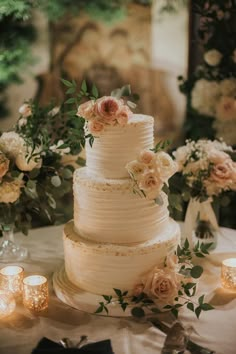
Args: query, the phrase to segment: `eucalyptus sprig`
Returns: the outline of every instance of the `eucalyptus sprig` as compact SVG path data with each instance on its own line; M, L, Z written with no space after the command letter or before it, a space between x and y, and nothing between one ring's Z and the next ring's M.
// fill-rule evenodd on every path
M171 143L171 141L170 140L167 140L163 141L159 141L155 146L153 149L149 149L155 153L160 152L158 151L165 150Z

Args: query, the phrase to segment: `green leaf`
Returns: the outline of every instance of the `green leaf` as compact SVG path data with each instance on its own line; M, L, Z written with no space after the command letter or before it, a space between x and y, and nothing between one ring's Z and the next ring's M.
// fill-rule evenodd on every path
M58 187L61 185L61 180L59 176L54 176L51 178L51 182L53 186L57 188Z
M201 311L201 307L197 307L195 310L195 315L196 313L197 318L199 318L200 314L202 310Z
M155 203L160 206L162 206L164 203L163 199L161 195L158 195L156 199L155 198Z
M40 169L34 168L36 169L31 170L29 174L30 179L34 179L34 178L38 177L38 176L40 173Z
M201 266L197 265L198 266L194 266L191 270L190 273L191 277L193 277L195 279L199 278L202 274L203 272L203 268Z
M186 238L184 243L184 247L185 249L189 249L189 242L187 238Z
M187 304L187 308L193 312L194 312L194 304L190 302Z
M128 295L128 291L124 291L122 294L122 296L127 296Z
M178 318L178 310L176 308L172 308L171 311L171 313L175 316L173 317Z
M152 310L151 311L154 313L161 313L161 310L155 307L154 307L150 309Z
M106 295L102 295L105 300L109 303L111 302L112 298L112 296Z
M204 295L203 295L199 297L198 301L200 305L202 305L204 300Z
M93 98L98 98L99 95L98 90L95 84L93 84L92 89L92 95L95 97Z
M76 99L72 97L65 101L66 105L67 104L75 103L76 101Z
M121 305L122 311L123 309L124 313L128 305L128 303L122 303Z
M204 311L208 311L213 309L215 308L211 305L207 303L205 303L201 305L201 309Z
M86 160L84 158L80 157L78 157L76 161L77 164L81 166L85 166L86 164Z
M71 179L73 177L73 173L70 169L66 168L64 169L63 169L62 173L62 177L66 179Z
M62 83L66 86L68 87L72 87L74 85L69 81L61 78Z
M144 310L140 307L134 307L131 311L131 313L134 317L141 318L145 316L145 314Z
M118 297L122 297L122 291L119 289L113 288L115 289L113 289L116 294Z
M71 94L75 93L76 89L74 87L70 87L66 92L66 94Z
M81 85L81 89L84 93L87 92L87 85L85 80L83 80Z
M94 313L99 313L103 312L104 306L100 305Z

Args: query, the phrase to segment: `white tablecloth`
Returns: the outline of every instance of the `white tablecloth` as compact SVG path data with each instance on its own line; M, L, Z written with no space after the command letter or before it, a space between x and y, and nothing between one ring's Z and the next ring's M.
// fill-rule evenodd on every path
M13 315L6 319L0 321L0 354L29 354L41 338L45 336L53 340L57 341L65 337L78 341L81 335L86 335L93 341L111 338L114 354L156 354L160 353L165 339L165 335L149 323L140 323L132 319L120 319L90 315L71 308L58 300L50 289L50 304L48 312L37 316L30 313L19 304ZM204 269L204 277L200 287L208 297L212 298L215 309L211 311L203 313L198 321L190 311L183 311L181 319L186 326L193 325L196 332L192 334L192 340L202 345L215 350L217 354L236 354L236 294L227 292L220 287L220 266L223 259L236 256L236 231L228 229L221 229L222 233L218 246L210 258L203 261ZM17 239L30 250L31 260L22 264L27 274L43 274L51 278L52 273L63 263L62 226L32 230L29 236L17 235Z

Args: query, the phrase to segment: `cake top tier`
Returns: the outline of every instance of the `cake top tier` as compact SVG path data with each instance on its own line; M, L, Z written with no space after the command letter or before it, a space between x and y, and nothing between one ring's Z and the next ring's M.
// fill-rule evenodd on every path
M134 114L129 119L125 125L116 124L114 125L106 125L103 130L94 140L92 148L87 141L86 146L86 158L88 171L92 175L100 176L104 178L109 178L114 179L125 178L129 176L126 167L127 163L136 159L140 150L149 149L153 147L154 141L154 119L150 116L138 114Z

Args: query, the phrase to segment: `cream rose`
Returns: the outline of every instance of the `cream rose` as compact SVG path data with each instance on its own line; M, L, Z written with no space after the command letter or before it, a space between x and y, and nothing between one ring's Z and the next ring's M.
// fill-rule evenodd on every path
M225 79L220 82L220 89L223 96L236 96L236 79L234 78L227 78L229 79Z
M104 125L101 121L94 119L88 122L88 129L91 134L95 136L100 134L104 129Z
M87 120L91 120L95 115L95 110L94 112L95 105L95 101L91 100L80 105L76 114L78 116L82 117Z
M143 163L148 165L152 163L151 162L155 159L155 153L149 150L143 150L140 154L138 160Z
M21 151L24 145L25 144L23 138L17 133L12 131L10 132L5 132L1 135L0 140L0 150L5 154L11 158L15 158L19 152L20 151Z
M173 303L174 299L178 294L178 291L180 287L180 282L177 275L175 271L166 268L162 269L155 267L147 276L144 282L144 287L143 292L147 294L148 296L156 298L161 302L168 304Z
M19 109L19 113L25 118L26 118L32 115L32 113L30 105L25 103L25 104L22 105Z
M9 168L9 164L10 162L6 157L4 154L0 153L0 179L6 174Z
M96 101L95 106L95 112L98 116L103 118L104 121L109 124L109 123L113 121L115 116L118 116L118 114L120 110L122 105L121 101L120 101L113 97L109 96L104 96Z
M30 171L34 169L35 168L40 168L42 164L42 160L40 157L40 155L32 157L28 160L30 155L32 151L31 148L28 148L28 149L24 146L18 154L15 159L15 163L18 168L22 171Z
M132 113L128 106L123 105L122 107L121 105L121 109L118 112L116 116L117 121L121 126L125 126L128 122L129 118L130 119L132 115Z
M143 163L140 162L136 160L129 162L126 166L127 171L132 175L130 176L134 176L135 179L139 179L140 176L144 174L147 168L147 166Z
M164 180L164 181L168 179L178 170L178 166L176 162L171 158L171 156L163 151L161 151L156 154L156 161L157 169L162 180Z
M154 190L156 191L161 189L160 187L162 186L162 182L155 173L151 172L148 172L143 174L138 184L140 189L148 192Z
M207 51L204 55L204 59L207 64L211 66L215 66L219 65L223 56L222 55L218 50L214 49Z
M215 116L215 107L218 100L221 94L220 89L220 85L218 82L214 81L210 81L203 79L199 79L195 84L192 91L192 107L198 111L199 113L211 116Z
M4 182L1 184L0 185L0 203L12 203L16 202L19 198L21 193L21 189L23 186L23 182L20 180L15 180L11 182Z
M216 109L216 115L217 119L225 121L234 120L236 120L236 102L235 98L226 96L223 96L218 103Z
M230 159L225 160L225 161L215 165L213 168L210 176L212 180L219 183L219 184L223 183L223 184L228 182L232 180L233 176L234 169L234 165L231 159Z

